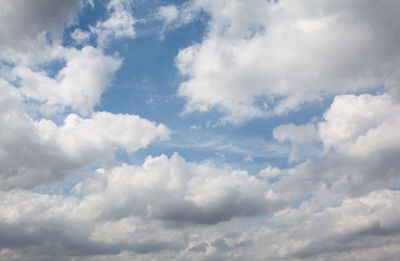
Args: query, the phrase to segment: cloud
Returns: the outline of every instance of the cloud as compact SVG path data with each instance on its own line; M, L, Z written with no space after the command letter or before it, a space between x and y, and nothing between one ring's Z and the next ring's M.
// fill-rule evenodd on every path
M166 226L163 220L152 219L155 217L129 215L116 219L100 215L102 210L113 206L93 199L98 193L88 194L81 200L74 197L51 196L19 191L1 192L0 213L1 248L9 250L1 252L1 258L12 253L19 259L29 257L33 260L47 260L49 253L61 257L76 257L80 260L91 260L91 256L95 254L99 258L113 254L116 260L128 260L134 256L138 260L146 260L150 255L158 261L170 255L195 260L236 258L236 260L263 260L267 255L272 259L281 260L299 258L306 260L349 257L361 259L372 255L370 260L383 259L392 260L398 250L400 226L397 216L399 208L399 191L378 190L361 197L347 199L336 206L322 209L315 200L302 203L298 209L289 207L276 213L271 217L254 223L242 224L243 220L235 220L210 226L192 226L184 227ZM117 195L122 196L128 191L123 190ZM132 254L124 258L124 251Z
M0 25L0 32L9 37L0 40L0 58L3 66L0 70L0 213L0 259L36 261L51 260L235 260L297 260L398 260L400 241L400 206L399 117L398 24L391 22L400 12L398 3L393 0L377 3L367 0L324 2L309 0L263 1L193 0L179 6L162 6L149 12L164 21L163 31L189 22L202 12L209 14L208 27L202 41L180 50L175 63L185 78L177 93L186 99L185 112L217 110L224 115L220 122L240 123L255 117L280 116L299 108L301 104L329 97L334 99L323 114L302 125L290 123L274 126L272 121L247 127L269 126L275 141L241 135L248 129L225 129L219 124L214 133L233 132L241 141L235 141L222 134L211 138L201 129L172 141L162 149L190 151L203 148L219 153L219 161L227 161L229 152L241 155L232 164L190 161L176 153L171 155L149 156L140 164L117 162L114 152L122 150L134 157L133 153L155 142L169 139L171 131L165 126L135 115L97 111L94 107L124 61L108 43L114 39L135 38L135 22L130 1L116 0L106 1L106 16L86 31L81 26L68 35L77 47L66 47L59 41L66 23L70 22L81 2L39 1L36 7L18 1L0 4L10 22ZM259 164L260 155L270 159L262 170L250 172L233 166ZM288 165L275 157L287 153L286 146L291 146ZM86 46L97 37L98 47ZM55 193L54 185L57 181L61 189Z
M131 0L110 0L107 5L108 17L105 21L101 21L97 22L96 26L90 28L92 32L97 35L97 41L99 46L102 47L106 46L112 39L129 38L135 38L135 31L134 26L137 20L133 17L131 9Z
M92 255L114 254L121 260L145 260L150 257L157 259L179 255L184 259L201 260L205 256L211 259L229 259L262 260L266 255L279 260L287 258L301 258L306 259L342 257L362 258L367 256L361 249L369 248L374 258L392 260L398 246L400 227L396 218L399 192L380 188L400 183L398 179L387 171L400 168L385 158L349 159L333 151L319 162L306 162L289 169L280 169L269 166L259 174L263 179L243 171L217 167L209 163L189 163L176 154L169 158L163 155L158 157L148 157L142 165L122 165L94 173L75 186L70 196L54 196L18 191L2 192L0 227L4 238L2 247L9 249L4 255L12 253L20 258L29 255L35 260L41 260L55 248L59 256L81 256L83 260L89 260ZM109 125L118 126L110 118L124 122L128 116L100 113L91 119L83 119L75 115L70 115L62 126L56 127L45 121L39 124L51 125L44 134L55 133L64 139L69 138L72 147L93 148L93 152L83 151L81 155L91 155L100 150L101 142L89 139L104 136L116 138L108 142L116 144L127 144L125 135L116 135L110 130L104 130L99 126ZM69 135L69 128L78 130L77 136ZM303 201L295 208L289 206L299 200ZM100 130L99 136L93 135L93 129ZM334 102L328 112L336 106ZM115 126L115 130L126 129ZM274 213L265 219L267 213ZM80 140L89 134L88 139ZM386 244L389 237L392 243ZM132 133L132 137L141 137ZM273 177L272 183L267 181Z
M89 118L82 118L75 114L69 114L62 125L58 125L52 121L44 119L34 120L27 115L18 103L19 93L11 86L4 88L1 95L9 104L13 103L8 97L14 98L14 104L15 108L8 108L1 111L0 118L3 123L0 128L0 160L1 164L0 173L0 189L30 188L60 180L63 177L80 168L104 161L113 161L113 149L119 148L132 152L144 147L156 139L167 139L170 131L164 126L141 118L135 115L121 114L113 114L106 112L96 112Z
M0 46L10 46L14 48L26 48L35 47L35 42L40 41L40 37L44 37L44 33L49 33L52 40L58 41L64 29L65 23L72 20L79 7L80 0L40 0L33 2L18 0L13 1L3 1L0 4L0 33L2 36L0 40Z
M165 20L165 24L169 24L178 18L178 14L179 14L177 7L173 5L168 5L170 6L164 6L160 7L158 12L157 14L157 18L161 20Z
M179 5L170 5L160 6L157 10L154 15L154 19L163 22L162 27L160 31L160 36L162 40L165 36L164 35L167 31L176 29L194 21L195 18L199 16L200 9L194 6L192 1L186 1Z
M397 1L386 1L377 7L374 1L361 1L325 3L310 0L300 4L296 1L254 1L250 4L239 1L221 1L194 1L195 6L209 13L211 17L208 33L202 42L182 49L176 58L177 67L188 80L181 83L178 94L187 99L186 111L209 111L214 107L225 114L224 120L236 123L255 117L266 117L272 114L281 115L297 108L302 104L320 99L327 96L385 86L391 93L396 91L398 84L397 65L399 61L396 44L399 37L399 28L390 21L399 15L400 11ZM383 12L375 12L376 8Z
M188 247L188 239L191 235L193 228L202 230L200 226L215 224L240 216L258 215L280 207L282 203L267 200L264 194L269 184L243 171L220 169L206 163L200 164L187 162L175 153L170 159L165 156L149 158L140 166L131 166L124 164L103 173L95 173L82 182L74 189L76 196L46 195L15 190L0 193L0 229L1 233L0 248L16 250L19 255L36 256L37 260L47 253L55 253L59 256L78 256L112 254L117 254L125 250L140 254L155 253L162 251L182 251ZM217 240L211 244L219 249L224 246L223 241Z
M400 186L400 181L396 174L400 167L396 159L400 155L398 138L399 119L398 115L399 105L390 95L386 94L377 95L363 94L358 96L354 95L340 95L335 97L331 105L326 111L320 121L297 126L292 124L278 126L273 130L274 137L281 141L289 140L293 149L289 157L289 162L295 155L305 162L289 169L281 170L269 166L259 174L268 178L277 178L281 181L276 185L285 184L281 189L295 188L291 193L297 194L299 198L306 197L307 193L313 194L328 205L351 196L361 196L373 190Z
M18 21L10 17L10 28L1 30L11 30L15 23L19 30L29 32L25 36L20 36L16 33L11 41L31 42L35 50L4 41L0 57L4 63L0 76L0 87L2 91L0 99L0 117L4 123L0 128L0 189L7 190L18 188L30 189L56 182L79 169L97 164L114 164L114 150L121 149L131 153L146 146L157 139L164 140L169 137L169 131L164 125L155 123L134 115L103 112L94 112L93 107L99 104L100 98L106 87L110 85L115 73L122 66L122 60L118 55L110 56L105 54L103 50L85 44L81 49L63 46L57 37L61 37L67 19L72 19L78 7L78 1L58 1L63 10L59 10L51 2L44 8L46 1L41 1L31 9L18 1L4 5L17 16L27 15ZM128 2L120 1L110 1L107 6L111 16L99 27L106 38L123 37L129 28L121 27L118 18L131 17L127 10ZM83 44L90 37L89 33L76 28L74 32L75 40ZM40 41L35 38L29 39L31 33L36 36L52 33L46 41ZM55 17L47 13L53 11L60 16ZM106 30L114 30L110 35Z
M278 200L269 200L267 194L269 187L268 183L243 171L232 171L216 168L208 164L201 164L189 163L175 153L170 159L163 155L155 158L148 157L141 168L126 165L113 169L107 176L105 182L98 192L90 195L83 204L87 204L89 209L92 205L91 201L104 207L104 212L100 215L114 219L119 219L125 216L135 215L173 222L212 224L229 220L237 216L251 216L269 212L281 207L285 202ZM84 181L80 186L83 191L86 186L94 187Z
M318 210L318 206L309 202L304 204L298 209L286 209L277 213L261 227L250 229L245 236L249 238L255 237L254 244L244 252L245 260L262 260L262 256L268 256L272 259L282 260L289 259L316 260L343 259L350 258L356 260L377 260L382 259L395 260L394 256L387 255L387 253L396 253L399 242L399 222L395 218L397 211L399 191L379 190L360 198L347 199L337 206ZM301 224L296 226L292 224Z
M88 115L92 112L93 108L99 101L102 93L106 87L111 81L115 72L119 69L122 63L121 59L104 55L101 51L90 46L86 46L80 50L61 48L59 59L65 60L66 64L60 71L58 71L55 77L49 77L44 71L34 71L30 68L26 66L17 66L13 68L12 73L16 78L20 80L20 87L22 94L29 98L45 103L50 106L50 110L60 104L63 108L68 107L84 115Z
M397 130L399 126L399 119L398 114L400 110L399 104L395 102L391 96L387 94L374 96L368 94L364 94L359 96L351 95L336 96L331 106L324 115L325 120L319 124L319 135L325 147L328 149L332 147L351 157L369 157L379 151L389 151L398 150L399 145L398 141L399 139Z

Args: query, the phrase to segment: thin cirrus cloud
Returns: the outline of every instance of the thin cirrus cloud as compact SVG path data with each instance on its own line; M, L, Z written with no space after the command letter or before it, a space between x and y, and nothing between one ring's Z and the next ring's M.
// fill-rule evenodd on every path
M400 246L399 199L400 175L399 99L398 44L400 29L395 21L400 12L398 1L263 1L189 0L176 5L160 5L160 1L55 1L41 0L34 4L20 0L0 4L0 33L0 89L0 260L80 260L250 260L398 260ZM151 87L159 92L160 100L144 105L139 101ZM163 73L174 75L173 80L157 85L157 78ZM304 105L323 101L325 107L318 110ZM158 60L145 59L143 66L139 51ZM131 102L132 108L123 107L122 100ZM173 49L173 57L159 51ZM166 117L157 120L161 109ZM194 32L203 34L194 40Z

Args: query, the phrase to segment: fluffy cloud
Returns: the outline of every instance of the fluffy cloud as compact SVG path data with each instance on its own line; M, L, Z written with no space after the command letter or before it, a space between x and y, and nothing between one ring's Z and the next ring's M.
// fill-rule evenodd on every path
M124 38L131 38L135 37L135 33L134 24L136 23L136 19L133 17L132 12L130 6L131 0L110 0L107 6L108 14L108 18L104 21L98 22L95 27L91 27L91 31L96 34L98 38L97 40L99 45L103 47L113 39Z
M84 46L80 49L63 46L59 40L67 20L72 19L78 7L78 1L58 1L54 2L42 1L34 6L24 5L20 0L12 3L4 3L2 10L8 10L7 16L14 14L9 20L8 27L2 25L1 30L13 34L13 38L1 43L2 48L0 58L5 62L0 73L0 87L2 91L0 101L0 116L4 124L0 128L1 189L30 188L55 181L80 168L105 161L109 162L113 160L113 150L117 148L123 149L130 153L146 146L157 138L163 140L167 138L169 132L166 127L133 115L113 114L105 112L94 112L93 107L99 103L101 95L113 78L114 74L122 64L122 59L116 55L112 56L106 55L103 50L89 46ZM129 36L133 36L133 19L128 9L130 2L113 0L108 3L109 19L97 24L98 33L107 38ZM88 32L75 30L75 38L82 43L89 37ZM12 41L31 42L36 50L13 44ZM53 35L45 41L35 41L37 36L49 33ZM64 123L58 124L56 118ZM19 31L27 34L19 35Z
M339 206L326 208L318 211L318 206L310 202L302 204L299 209L289 208L277 213L261 227L255 227L244 233L245 238L252 239L254 244L249 246L245 251L241 251L246 256L242 259L251 260L262 260L262 257L268 256L272 259L281 260L291 259L314 260L350 259L355 260L395 260L395 253L398 253L400 225L395 217L398 213L398 203L399 195L398 191L381 190L372 192L366 196L343 201ZM301 224L296 226L292 224Z
M298 192L304 198L309 191L317 196L328 204L342 200L349 196L361 196L373 190L400 186L400 180L397 174L400 169L397 159L400 154L400 148L398 131L399 123L398 110L400 105L387 94L377 95L363 94L358 96L354 95L344 95L336 96L333 102L324 114L322 121L298 126L292 124L279 126L274 129L274 137L280 141L289 140L292 144L292 150L289 160L294 156L305 156L306 162L286 170L280 170L269 167L262 171L262 175L280 177L283 190L292 187L297 187L292 193ZM322 152L315 148L322 142ZM307 159L311 154L315 160Z
M176 153L171 156L148 156L141 165L118 164L114 158L115 149L133 153L155 141L168 139L170 131L163 125L133 115L94 111L94 107L122 64L122 58L107 54L111 39L135 38L135 22L129 1L113 0L106 2L106 17L87 30L77 27L70 36L78 48L63 46L58 40L65 22L71 20L79 1L49 3L40 0L38 6L23 9L20 1L0 4L7 12L10 27L0 24L0 31L10 38L0 40L0 58L4 66L0 70L0 210L0 260L83 260L264 260L266 256L275 260L398 260L400 242L399 201L400 109L398 91L398 24L390 22L400 13L398 2L390 0L378 4L368 0L324 2L309 0L263 1L192 0L182 5L155 8L156 18L164 21L164 30L188 23L200 9L210 14L207 32L202 42L180 50L175 63L187 80L180 85L179 94L187 99L186 111L209 111L215 108L225 114L223 121L238 123L249 118L283 114L303 104L327 96L334 98L326 112L304 125L287 124L274 127L272 134L277 141L291 143L290 164L280 168L265 162L266 167L256 174L210 161L191 163ZM196 139L188 138L177 148L208 147L239 151L249 163L259 164L260 160L245 141L238 148L225 138L216 142L200 134ZM62 193L55 193L52 185L71 174L81 172L85 175L71 177L67 184L60 183ZM384 90L378 94L350 94L379 86ZM28 39L43 47L32 53ZM95 38L97 34L98 48L84 45ZM269 141L255 139L260 149ZM10 31L12 27L19 29L15 34ZM39 10L46 3L49 8Z
M0 87L2 91L0 95L0 117L3 123L0 127L0 189L31 188L57 181L76 170L96 164L111 164L114 160L113 154L115 149L120 148L130 153L146 146L156 139L165 140L170 133L164 125L152 122L134 115L94 112L93 107L98 104L105 88L110 85L115 73L122 66L122 59L116 55L112 56L106 55L104 50L90 46L84 46L80 49L63 46L60 41L66 21L73 18L78 7L78 1L40 1L33 6L17 1L11 3L4 3L1 11L8 10L7 16L15 14L9 20L8 26L2 26L1 30L14 36L1 42L0 58L4 65L0 73ZM129 3L125 1L113 1L109 2L107 7L110 15L108 20L97 24L97 33L102 35L102 40L127 36L133 36L133 19L128 9ZM90 36L88 32L76 29L73 34L76 41L83 45ZM30 47L14 44L13 41L31 43Z
M268 188L268 183L244 172L217 168L207 163L201 164L189 163L176 154L169 159L165 156L147 159L142 166L134 166L122 165L104 173L100 171L76 186L73 191L79 195L69 197L45 195L28 192L15 191L1 192L0 210L0 229L2 236L0 247L21 250L23 254L36 256L37 260L48 251L52 253L51 249L57 249L57 256L78 256L118 253L124 250L142 254L163 251L181 251L189 247L187 239L195 236L191 232L194 228L198 234L205 223L209 225L231 220L233 217L258 215L280 207L282 202L268 200L265 194ZM216 247L220 245L215 242Z
M208 164L199 164L189 163L175 153L170 159L165 156L147 158L142 167L128 166L127 165L114 169L108 175L97 193L92 193L83 203L90 207L99 205L104 206L104 211L101 215L115 219L119 219L128 215L137 215L175 222L182 222L206 224L213 224L230 219L237 216L250 216L270 212L286 203L276 198L270 198L268 194L270 184L243 171L234 171L219 169ZM85 187L93 188L90 178L88 184L84 182L78 185L79 190L86 191Z
M85 46L82 50L68 49L61 48L60 55L60 59L66 61L66 65L57 74L54 78L50 77L43 71L34 71L30 68L26 66L18 66L12 69L12 73L19 81L21 91L26 97L34 99L40 102L44 102L51 107L59 105L63 107L69 107L73 110L85 115L90 114L94 105L98 103L101 95L105 88L110 82L114 74L119 68L122 62L119 58L110 57L103 54L101 51L90 46Z
M105 112L96 112L91 117L86 119L74 114L68 115L62 125L57 125L52 121L44 119L34 121L24 110L24 106L21 102L23 98L16 88L4 83L0 85L1 91L0 105L1 109L0 118L3 123L0 127L0 160L1 164L0 173L0 188L7 189L18 187L29 188L55 181L75 170L103 160L112 160L113 148L122 148L129 152L133 152L140 148L145 147L156 138L167 139L169 131L164 125L158 125L152 122L134 115L113 114Z
M258 199L245 200L255 196L261 201L260 189L261 181L244 173L237 174L203 164L188 163L175 154L169 159L164 156L149 159L141 166L121 166L103 174L97 173L74 189L80 195L67 197L45 195L19 191L1 192L0 208L1 258L14 255L16 259L39 260L48 260L49 254L82 260L91 260L91 255L99 259L112 253L115 260L146 260L150 258L158 260L180 256L179 260L229 259L234 260L262 260L267 256L279 260L302 258L306 260L325 259L341 257L364 259L369 255L360 249L369 248L370 260L383 259L392 260L398 251L400 227L398 217L400 192L390 190L377 190L360 197L346 199L335 206L322 208L317 196L303 203L297 208L288 207L267 218L261 217L255 212L248 212ZM249 214L256 215L257 219L247 218L247 222L240 218L227 219L220 214L226 212L236 215ZM208 222L211 216L218 217L219 223L203 225L197 223ZM235 189L237 193L223 193L228 188ZM207 186L207 194L201 193L203 186ZM208 180L198 184L197 179ZM226 203L236 202L236 207ZM184 188L190 185L190 191ZM204 213L209 214L204 220ZM99 180L100 184L93 186Z
M304 103L313 101L327 95L332 95L386 85L389 91L395 91L398 85L397 66L399 60L396 43L400 35L399 25L389 22L400 14L400 10L397 1L386 1L377 7L375 1L337 1L333 3L321 2L311 0L300 3L294 0L280 1L254 1L250 3L239 1L199 1L194 1L194 6L208 12L211 16L208 34L201 43L190 46L180 51L177 57L177 66L184 76L189 76L189 80L180 85L179 94L187 99L186 111L208 111L214 107L227 114L225 119L236 123L253 117L265 117L272 113L280 115L298 107ZM377 8L383 12L376 12Z
M113 148L121 148L131 152L146 146L157 138L164 139L168 137L168 131L166 127L132 115L116 115L99 111L90 119L83 119L76 115L69 115L62 126L57 126L54 122L47 120L34 121L27 116L12 114L2 115L2 120L8 125L1 127L2 135L0 143L1 159L2 164L0 188L7 189L15 187L28 188L58 180L72 171L104 160L113 161Z
M399 135L397 130L400 125L400 118L398 117L400 110L400 105L394 101L392 97L386 94L375 96L365 94L360 96L350 95L337 96L330 107L324 115L325 120L319 124L319 135L325 147L328 149L332 147L338 150L342 153L351 156L369 157L376 152L389 151L393 152L399 148Z

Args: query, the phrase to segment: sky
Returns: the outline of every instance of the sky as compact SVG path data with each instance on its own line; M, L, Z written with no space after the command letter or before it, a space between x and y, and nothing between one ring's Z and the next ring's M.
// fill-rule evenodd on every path
M396 0L375 1L371 0L228 0L0 0L0 261L156 261L160 260L192 261L375 260L396 261L400 255L400 32L400 2Z

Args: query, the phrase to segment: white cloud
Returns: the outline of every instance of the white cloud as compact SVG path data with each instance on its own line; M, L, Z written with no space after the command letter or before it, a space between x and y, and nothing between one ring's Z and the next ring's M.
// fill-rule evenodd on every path
M282 203L265 200L264 194L269 184L243 171L219 169L207 163L201 164L187 162L176 154L169 158L162 156L154 158L150 157L140 166L131 166L123 164L108 171L95 173L79 185L78 196L54 196L18 191L0 192L0 239L0 247L4 248L11 245L15 239L18 243L16 255L31 255L38 260L52 249L57 248L57 256L73 255L98 255L110 252L116 254L124 250L141 254L158 252L165 250L176 252L182 251L188 247L188 239L192 238L194 245L200 238L195 234L202 233L201 224L212 224L228 221L238 216L252 216L280 207ZM14 227L13 232L8 229ZM8 235L13 235L12 240ZM78 248L72 246L83 246Z
M105 55L103 49L112 38L135 37L134 22L129 2L120 0L107 1L107 17L89 31L75 30L72 36L83 45L93 33L98 34L99 48L84 46L79 50L45 40L47 31L54 40L62 31L63 24L72 16L78 2L55 4L40 0L38 5L18 9L22 2L2 3L15 17L8 16L10 28L0 24L0 31L12 38L0 40L0 59L12 57L12 66L0 69L0 249L0 259L36 261L65 260L262 260L267 256L275 260L398 260L400 241L400 192L387 188L399 188L400 108L396 92L398 76L398 24L389 22L400 13L396 1L341 1L331 2L286 0L275 3L264 1L192 0L187 5L162 7L156 10L166 23L178 26L192 18L194 13L204 10L210 14L209 28L203 42L181 50L177 58L177 67L190 79L181 85L179 93L188 99L186 111L208 111L215 107L226 114L223 120L238 123L246 119L283 113L325 95L336 96L321 120L302 125L287 124L274 127L273 137L280 142L290 141L292 150L289 161L305 161L287 169L268 165L256 175L225 165L219 167L210 162L190 162L178 155L149 157L140 165L118 164L113 157L116 148L132 153L155 141L169 139L169 130L164 126L134 115L92 111L122 63L122 58ZM199 147L239 153L250 163L256 156L287 153L284 148L264 148L277 145L258 139L236 142L223 138L211 140L192 125L193 135L170 145L188 150ZM39 194L27 190L50 184L86 167L98 169L63 185L60 195ZM341 95L384 83L385 94ZM26 50L27 39L44 42L34 55ZM60 123L42 117L44 109L49 109L50 119L55 116L50 109L60 109ZM54 73L43 70L43 65L60 62L61 69ZM318 141L326 149L322 154L309 152ZM37 10L44 3L50 4L47 10ZM20 30L12 35L12 26ZM226 160L220 152L218 161Z
M11 34L15 23L19 31L27 31L26 35L14 34L12 39L3 43L0 58L7 61L1 71L0 87L3 91L0 100L0 117L5 124L1 125L0 146L0 160L2 164L0 171L0 189L31 188L57 181L74 171L92 164L113 162L113 150L120 147L130 153L146 146L158 138L162 140L168 138L169 132L165 126L131 115L113 114L105 112L94 112L92 108L100 102L100 98L106 87L110 85L115 73L122 64L122 59L116 55L108 56L100 49L85 45L80 49L62 46L57 39L61 36L66 21L73 18L74 12L78 7L78 1L58 1L50 3L42 0L33 7L22 5L21 0L3 4L4 8L15 14L19 19L10 18L10 28L2 27L2 31L9 30ZM115 37L134 36L132 18L128 1L113 1L108 2L109 20L98 23L100 32L105 38ZM73 34L75 40L83 44L90 37L89 33L76 28ZM36 51L12 43L12 41L31 42ZM35 37L48 33L54 34L49 40L37 41ZM61 125L42 117L64 121ZM54 71L47 70L47 66L54 67ZM54 6L59 4L63 9L59 9ZM53 11L60 16L54 16Z
M388 94L376 95L364 94L359 96L351 95L344 95L336 96L333 102L324 114L324 119L317 123L297 126L293 125L285 125L277 127L274 132L274 136L282 141L290 140L292 144L292 155L304 157L305 162L290 169L279 171L279 180L275 189L280 194L286 189L293 188L289 191L298 197L305 197L307 193L313 194L322 202L329 205L351 196L361 196L373 190L400 186L400 179L396 174L400 168L397 158L400 153L400 148L398 131L399 125L399 105ZM322 142L325 151L311 154L316 160L311 160L308 153L313 150L313 142ZM266 171L268 176L276 172L269 167Z
M165 24L169 24L178 18L179 12L176 6L172 5L167 5L169 6L164 6L160 7L157 14L157 18L161 20L165 20Z
M182 26L194 21L194 19L198 16L200 9L194 6L194 2L190 1L186 1L179 5L175 5L171 4L171 5L160 6L154 14L154 19L158 20L162 22L162 26L160 30L160 38L162 39L166 36L164 35L167 31L176 29Z
M20 191L0 192L0 246L10 250L1 252L1 257L13 254L19 259L45 260L55 247L58 256L70 258L79 256L79 260L90 260L94 256L102 261L102 255L118 260L145 260L151 257L155 260L162 260L166 257L180 256L182 260L226 259L251 260L263 260L267 256L279 260L302 258L308 260L351 257L355 259L370 260L396 260L399 244L400 224L398 219L400 192L388 190L378 190L361 197L347 199L336 206L321 208L316 197L302 204L296 209L289 207L276 213L270 217L253 220L234 219L205 227L180 222L175 225L167 222L162 216L158 215L172 210L174 219L194 210L178 201L185 193L175 175L180 172L186 175L184 166L196 167L205 171L209 195L203 195L210 198L198 206L217 212L221 206L224 211L231 209L218 199L225 196L214 193L222 190L214 186L222 186L217 180L224 179L225 171L213 169L211 175L209 167L201 164L186 163L174 155L170 160L165 157L150 158L141 166L122 166L101 175L105 185L78 197L52 196ZM249 178L233 181L228 176L222 187L243 186L249 190L242 196L248 197L256 193L250 185ZM240 208L247 208L245 198L242 205L236 205ZM199 179L198 175L189 179ZM163 181L166 187L159 186ZM371 259L364 258L372 254ZM175 211L180 206L182 211ZM161 173L154 171L163 169ZM194 168L188 168L189 172Z
M375 1L338 1L334 3L320 2L311 0L300 3L296 1L254 1L250 3L239 1L200 1L194 1L195 6L204 10L210 14L209 33L200 44L190 46L180 51L176 61L180 71L191 78L180 86L179 94L187 99L186 111L208 111L215 107L226 114L226 120L238 122L254 117L264 117L272 113L279 115L299 107L301 104L319 99L323 96L363 90L384 85L391 91L396 90L398 85L397 68L399 57L396 44L400 31L397 24L389 22L400 14L400 10L397 1L386 1L377 7L381 12L375 12Z
M107 6L108 13L108 17L105 21L97 22L96 26L91 27L91 31L97 35L98 39L97 39L99 46L103 47L107 45L112 39L127 38L135 38L135 31L134 27L136 20L132 14L130 0L110 0Z
M393 101L392 97L387 94L374 96L367 94L358 96L352 95L347 95L337 96L330 107L324 115L325 120L319 124L319 135L327 150L331 147L338 149L342 153L352 156L361 156L366 157L371 156L371 153L378 151L391 151L399 147L399 135L397 130L400 124L399 119L400 106Z
M73 110L86 115L91 113L94 105L98 103L102 93L106 87L111 81L114 74L119 68L122 62L121 59L104 55L101 51L90 46L86 46L80 50L61 48L60 55L60 59L66 61L66 65L57 74L54 78L50 77L43 71L34 71L30 68L26 66L17 66L12 71L13 75L20 79L21 92L26 96L47 104L51 106L61 105L62 107L66 107L70 106Z
M170 131L164 126L138 117L134 115L113 114L105 112L95 112L91 118L85 119L73 114L67 116L63 125L58 126L52 121L43 119L39 120L32 120L22 109L22 105L14 102L19 107L6 109L1 112L0 118L3 123L0 128L0 161L1 165L0 174L0 189L30 188L57 181L75 170L92 164L113 161L113 148L122 148L129 152L145 147L156 139L167 139ZM5 100L10 104L9 96L15 96L14 100L19 97L15 89L9 86L8 92L3 92L1 101Z
M329 260L338 259L343 260L347 258L354 260L378 260L382 259L395 260L393 253L398 253L400 225L398 219L394 218L398 213L398 200L400 195L398 191L382 190L371 192L368 196L344 200L339 206L327 208L319 211L317 206L312 203L305 203L298 209L286 209L275 214L273 218L267 221L265 226L255 228L244 235L253 239L254 245L242 252L246 256L242 259L251 260L259 260L266 256L279 260L293 259L312 260ZM388 252L393 254L386 256Z
M175 222L197 223L204 224L213 224L231 219L237 216L251 216L269 212L284 205L284 201L277 199L269 200L266 194L269 190L269 183L251 175L244 171L233 171L217 168L207 163L201 164L189 163L175 153L170 159L163 155L155 158L148 157L141 167L125 165L114 169L106 176L106 180L96 193L90 194L83 203L90 209L99 205L104 206L102 210L97 209L91 212L102 211L101 215L108 218L117 219L127 216L133 215ZM80 186L84 192L86 186L92 187L90 179L89 183L83 182Z
M122 114L114 114L106 112L95 112L90 119L84 119L75 114L71 114L67 116L62 126L56 126L52 121L46 120L40 120L37 125L38 130L42 139L46 141L55 142L62 146L65 151L72 156L78 158L83 158L87 155L93 154L97 151L100 152L115 147L122 148L129 152L133 152L148 145L156 138L163 140L167 139L169 135L168 129L162 124L157 125L149 120L143 119L136 115Z
M384 157L388 158L387 154L398 154L400 145L398 141L400 137L397 130L399 127L399 119L400 106L392 96L387 93L379 95L363 94L358 96L354 95L339 95L335 97L331 105L323 115L323 120L317 123L311 123L297 126L293 124L281 125L273 129L273 134L274 138L281 142L288 141L292 144L292 149L288 162L297 161L302 154L303 160L313 154L316 155L320 152L314 147L321 141L326 152L319 157L327 156L326 155L330 149L337 155L344 158L356 158L364 160L370 157Z
M200 11L200 8L196 6L194 1L187 1L179 5L170 5L160 6L155 14L155 18L159 20L164 20L164 24L165 28L172 25L172 28L181 26L188 23L192 22L196 17Z

